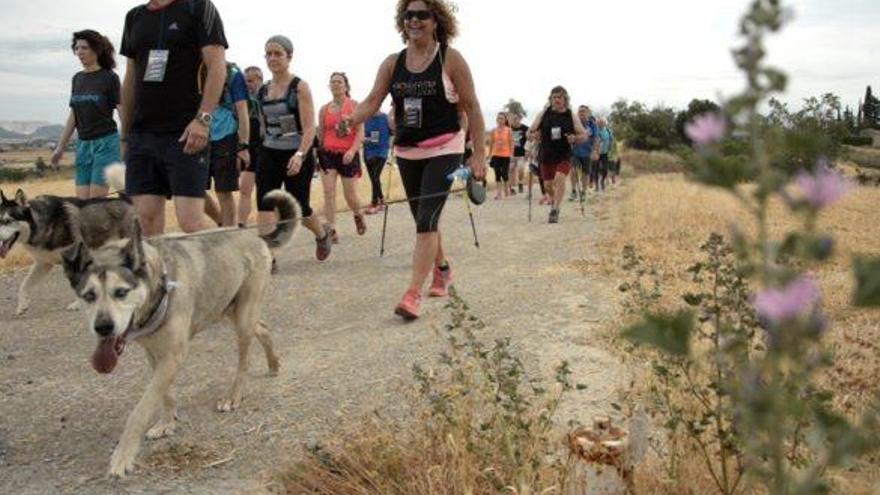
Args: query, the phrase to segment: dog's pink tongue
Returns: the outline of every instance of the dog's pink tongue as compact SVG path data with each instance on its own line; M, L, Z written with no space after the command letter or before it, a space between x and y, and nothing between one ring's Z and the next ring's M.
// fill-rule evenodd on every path
M0 241L0 259L1 259L5 258L8 253L10 249L10 247L8 246L6 241Z
M111 337L99 340L98 344L92 357L92 364L95 370L100 373L105 374L112 372L116 365L118 360L118 355L117 351L116 338Z

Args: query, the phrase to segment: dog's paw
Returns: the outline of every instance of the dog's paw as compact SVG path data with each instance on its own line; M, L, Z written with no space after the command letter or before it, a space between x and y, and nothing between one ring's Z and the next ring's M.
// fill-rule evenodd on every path
M268 375L274 377L279 376L280 367L280 363L277 358L273 359L268 359Z
M175 432L176 422L168 422L166 423L160 423L155 425L147 432L145 436L147 440L155 440L166 437L174 435Z
M134 455L127 454L123 454L117 446L111 457L110 468L109 467L108 477L114 479L119 479L123 478L128 474L132 472L134 468Z
M238 408L240 404L241 400L240 394L234 394L218 401L217 406L217 412L231 412Z
M25 301L20 301L17 306L15 314L17 315L15 316L21 316L25 314L28 310L29 308L29 301L23 300Z
M66 308L67 311L71 311L76 312L74 311L79 311L80 306L78 300L76 300L69 304Z

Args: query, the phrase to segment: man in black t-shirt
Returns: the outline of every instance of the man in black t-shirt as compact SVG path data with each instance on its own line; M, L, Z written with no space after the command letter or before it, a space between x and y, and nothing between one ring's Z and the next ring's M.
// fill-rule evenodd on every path
M197 231L207 227L203 217L205 186L209 168L207 148L213 111L219 102L226 76L225 51L227 45L220 15L210 0L150 0L147 4L133 8L126 16L120 53L127 58L127 68L121 94L122 134L127 164L126 191L133 199L144 233L149 236L160 234L164 231L164 205L166 197L173 197L179 226L185 232ZM200 79L200 67L204 63L207 76Z

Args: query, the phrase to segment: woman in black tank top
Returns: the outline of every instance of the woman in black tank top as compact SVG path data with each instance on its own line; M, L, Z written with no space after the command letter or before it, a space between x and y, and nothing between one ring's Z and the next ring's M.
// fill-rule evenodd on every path
M407 46L402 52L389 55L381 66L372 91L359 105L351 119L353 126L359 125L376 112L387 95L391 93L394 102L395 148L402 181L408 197L413 198L409 202L417 227L412 274L408 289L394 312L408 320L419 317L424 282L433 270L433 279L429 296L445 296L452 279L452 273L446 260L439 231L439 220L451 182L446 177L461 163L463 150L460 121L462 112L468 116L470 133L475 143L483 142L484 124L470 71L462 55L448 44L457 35L458 27L454 14L446 2L439 0L411 0L398 2L396 17L397 28ZM476 178L482 178L485 173L485 149L477 145L469 164Z
M587 135L585 128L571 109L569 96L565 88L558 86L551 91L548 105L536 118L530 129L530 138L539 140L539 161L542 177L552 200L548 223L558 223L560 207L565 193L566 179L571 170L572 145L586 141Z

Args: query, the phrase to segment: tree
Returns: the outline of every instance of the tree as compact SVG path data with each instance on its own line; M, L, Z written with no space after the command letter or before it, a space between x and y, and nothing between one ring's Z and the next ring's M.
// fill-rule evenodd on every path
M521 103L515 99L511 98L505 106L504 111L510 114L517 115L521 117L526 117L527 113Z
M880 100L873 96L871 86L867 86L864 102L862 105L862 117L863 127L867 128L880 129Z

